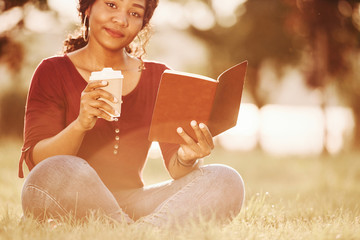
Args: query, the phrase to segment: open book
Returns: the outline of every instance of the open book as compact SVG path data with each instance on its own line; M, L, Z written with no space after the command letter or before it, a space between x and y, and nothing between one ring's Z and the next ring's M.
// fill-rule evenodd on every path
M149 135L149 140L154 141L180 144L184 142L175 129L182 127L186 133L196 140L196 136L190 125L191 120L195 120L199 123L205 123L209 128L213 137L236 125L242 94L247 64L247 60L224 71L216 80L199 75L170 70L166 70L162 76L155 104Z

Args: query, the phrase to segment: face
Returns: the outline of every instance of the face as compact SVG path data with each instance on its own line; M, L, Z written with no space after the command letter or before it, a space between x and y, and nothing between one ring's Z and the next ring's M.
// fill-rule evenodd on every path
M145 9L145 0L96 0L94 4L85 12L89 17L90 33L89 44L98 44L107 49L112 50L119 50L130 44L142 28Z

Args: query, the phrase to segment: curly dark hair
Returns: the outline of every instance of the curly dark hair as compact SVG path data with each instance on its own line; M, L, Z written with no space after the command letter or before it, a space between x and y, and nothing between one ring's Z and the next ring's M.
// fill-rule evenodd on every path
M138 57L141 61L146 52L145 49L150 37L150 26L149 21L153 15L154 11L158 5L158 0L146 0L145 12L144 16L142 29L138 35L138 38L133 41L129 46L126 46L125 50L136 57ZM77 30L74 34L69 35L67 39L64 41L64 45L63 52L65 53L69 53L79 49L87 45L88 41L81 31ZM87 36L89 27L89 21L85 13L88 8L93 5L96 0L79 0L78 8L77 9L81 18L82 25L86 28L85 32L85 36Z

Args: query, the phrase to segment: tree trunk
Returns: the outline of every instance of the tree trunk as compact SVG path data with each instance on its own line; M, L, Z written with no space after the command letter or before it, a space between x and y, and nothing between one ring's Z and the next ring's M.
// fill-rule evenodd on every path
M264 99L260 93L259 92L259 84L261 79L260 79L259 75L260 67L256 66L257 67L252 66L254 67L250 67L247 69L246 78L249 79L245 81L246 89L248 89L250 91L250 95L252 96L254 103L259 109L265 105L265 103ZM251 80L251 84L250 82Z
M353 150L356 151L360 151L360 110L359 106L355 106L353 107L354 119L354 131Z
M313 77L315 85L319 86L321 93L321 107L323 114L324 118L323 127L324 125L323 134L323 142L322 155L328 155L329 153L327 146L328 131L327 126L327 117L326 113L327 99L326 89L328 77L329 77L328 70L328 37L325 31L321 29L317 29L315 33L314 46L314 60L313 64L314 70L313 68L314 73Z

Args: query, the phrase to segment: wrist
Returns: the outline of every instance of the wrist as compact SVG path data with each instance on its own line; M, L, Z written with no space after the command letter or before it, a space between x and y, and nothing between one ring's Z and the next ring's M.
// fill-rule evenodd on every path
M178 155L177 154L176 160L179 164L180 165L187 168L191 168L195 167L199 162L199 159L197 159L190 161L186 161L186 162L180 159Z
M73 122L72 123L72 129L80 133L84 133L84 135L87 130L87 129L84 128L78 118Z

